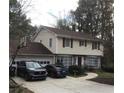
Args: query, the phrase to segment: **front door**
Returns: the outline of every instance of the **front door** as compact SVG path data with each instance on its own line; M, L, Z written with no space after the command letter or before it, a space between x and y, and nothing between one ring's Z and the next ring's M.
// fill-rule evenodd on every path
M78 66L81 66L81 60L82 62L80 55L78 58Z

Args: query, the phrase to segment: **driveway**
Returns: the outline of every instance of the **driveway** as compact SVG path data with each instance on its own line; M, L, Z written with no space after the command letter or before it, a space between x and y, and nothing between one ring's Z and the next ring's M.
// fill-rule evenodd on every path
M88 76L79 78L75 78L69 77L62 79L57 79L49 78L49 76L46 80L40 81L35 81L27 82L23 79L18 77L15 77L14 79L18 84L22 84L25 87L31 90L35 93L114 93L114 86L110 85L102 84L86 80L87 79L97 76L95 74L91 73L89 73Z

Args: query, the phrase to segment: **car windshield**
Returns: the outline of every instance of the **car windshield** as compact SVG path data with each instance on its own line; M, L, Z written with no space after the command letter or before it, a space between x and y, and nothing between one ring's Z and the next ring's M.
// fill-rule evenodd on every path
M39 63L35 62L26 62L27 69L28 68L42 68L42 67Z

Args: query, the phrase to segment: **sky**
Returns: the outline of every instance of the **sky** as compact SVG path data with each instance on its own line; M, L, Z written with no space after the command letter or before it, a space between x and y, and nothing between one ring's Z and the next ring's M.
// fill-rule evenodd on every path
M61 18L68 14L70 10L75 10L78 5L78 0L29 0L31 1L30 5L31 5L27 10L28 12L26 13L27 17L31 19L32 25L35 25L40 26L38 25L52 26L56 25L56 22L58 18Z

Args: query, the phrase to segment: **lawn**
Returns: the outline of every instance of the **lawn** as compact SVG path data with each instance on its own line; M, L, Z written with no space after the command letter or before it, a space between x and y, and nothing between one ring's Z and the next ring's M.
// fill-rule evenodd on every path
M76 75L69 74L67 75L75 78L87 76L87 74L85 73L84 74L78 75Z
M105 84L114 85L114 73L112 73L101 71L93 71L98 74L98 77L91 79L89 80L93 81Z

